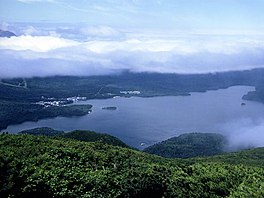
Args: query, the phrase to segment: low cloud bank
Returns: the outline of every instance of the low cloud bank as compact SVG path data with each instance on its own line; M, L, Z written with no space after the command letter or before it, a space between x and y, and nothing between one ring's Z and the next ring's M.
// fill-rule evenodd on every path
M7 38L0 38L0 78L41 76L58 75L83 75L106 74L124 69L136 72L186 73L202 73L249 69L260 67L264 67L264 40L261 35L242 37L238 35L218 36L203 34L192 34L188 35L178 34L171 34L167 36L165 34L156 34L145 33L139 34L122 32L106 26L101 26L97 27L92 27L76 29L61 27L54 29L38 30L32 26L19 31L24 32L22 36Z
M248 148L260 147L264 147L264 120L261 118L262 119L243 118L245 119L233 121L229 123L226 124L223 128L224 134L227 138L228 142L227 150L238 150Z

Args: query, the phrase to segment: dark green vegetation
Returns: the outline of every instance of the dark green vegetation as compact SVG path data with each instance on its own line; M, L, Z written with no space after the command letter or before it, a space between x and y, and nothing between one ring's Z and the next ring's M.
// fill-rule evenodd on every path
M256 101L264 103L264 82L263 84L256 86L256 91L248 92L245 96L244 94L243 99L248 100Z
M98 133L93 131L81 130L76 130L71 132L67 132L55 130L51 128L46 127L42 127L40 128L36 128L19 132L19 134L23 134L38 135L52 136L68 138L86 142L98 142L107 144L115 146L126 147L124 148L128 148L130 147L117 138L113 136L103 133Z
M232 154L237 160L238 165L229 164L228 160L224 163L215 159L211 163L208 157L206 162L193 159L189 160L171 159L171 160L129 149L100 143L90 143L64 138L42 136L20 135L0 135L0 191L1 197L43 197L47 198L52 197L199 197L264 197L264 171L263 166L259 167L255 167L255 163L251 164L252 160L258 161L263 164L264 156L264 148L248 151L256 154L250 155L241 152ZM223 155L222 160L226 157ZM258 155L258 159L254 158Z
M5 129L8 125L21 123L27 121L36 121L40 119L49 118L60 116L68 117L75 116L81 116L85 115L90 112L91 112L91 105L82 105L60 106L61 107L54 106L46 108L45 107L44 109L42 105L27 103L28 102L14 102L2 100L2 102L0 99L0 129Z
M65 134L64 133L64 131L55 130L51 128L47 127L40 127L42 128L37 128L26 130L19 132L19 134L23 134L38 135L54 136Z
M61 136L61 137L73 139L88 142L98 142L107 144L117 146L124 147L128 147L126 148L130 147L128 146L116 137L103 133L98 133L91 131L76 130L74 131L65 133L59 136Z
M58 99L76 96L83 96L89 99L107 98L115 96L122 96L125 94L120 94L120 91L132 90L137 90L141 92L139 96L177 95L187 95L191 92L203 92L209 90L224 88L237 85L245 85L256 86L258 91L263 91L257 87L259 87L263 87L264 79L264 69L254 69L254 70L231 72L208 74L197 74L189 75L169 74L147 73L131 73L125 72L118 75L95 76L83 77L72 77L68 76L60 77L32 78L26 79L2 79L3 84L0 83L0 99L4 100L19 101L28 101L35 102L41 100L42 96L45 98L54 98ZM26 80L27 88L17 87L17 85L22 83ZM14 85L16 86L9 86L5 84Z
M151 154L155 154L163 157L172 158L188 158L200 156L209 156L218 154L223 153L226 141L224 137L222 135L213 133L186 133L188 134L183 134L177 137L174 137L146 148L143 151Z
M42 118L53 117L52 113L43 110L41 105L31 104L40 101L65 101L67 97L80 96L89 99L101 99L110 98L116 96L133 96L133 94L124 94L119 92L126 91L141 91L136 96L146 97L170 95L189 95L190 92L203 92L209 90L224 88L237 85L248 85L256 87L256 92L251 92L244 96L244 99L264 102L264 69L254 69L254 70L231 72L208 74L197 74L189 75L169 74L147 73L133 73L125 72L115 75L80 77L73 77L69 76L20 79L1 79L0 84L0 129L4 129L8 125L22 122L28 120L34 120ZM34 116L26 112L33 112ZM14 116L12 118L10 114Z
M230 164L246 164L252 166L264 167L264 148L254 148L256 149L251 149L240 151L241 152L225 153L223 154L210 157L197 158L189 159L189 161L198 162L198 161L203 162L222 162Z

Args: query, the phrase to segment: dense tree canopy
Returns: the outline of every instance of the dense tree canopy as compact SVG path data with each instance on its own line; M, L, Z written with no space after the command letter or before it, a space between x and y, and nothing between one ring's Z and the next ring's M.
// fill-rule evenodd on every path
M256 167L250 164L243 164L235 165L218 161L211 162L207 161L184 160L176 159L171 160L122 147L99 143L84 142L67 138L25 135L7 135L0 135L0 191L1 197L118 197L233 197L264 197L264 171L263 167ZM264 161L261 157L258 161Z
M209 156L218 154L223 153L226 142L226 140L222 135L214 133L187 133L181 135L177 137L174 137L169 139L153 145L144 149L144 151L151 154L155 154L163 157L174 158L187 158L201 156Z

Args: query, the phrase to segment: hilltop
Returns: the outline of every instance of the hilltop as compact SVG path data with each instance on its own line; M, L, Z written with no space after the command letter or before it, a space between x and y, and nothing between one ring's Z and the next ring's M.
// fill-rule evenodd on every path
M41 135L67 138L86 142L98 142L107 144L115 146L126 147L124 148L129 148L129 146L127 145L119 139L115 137L105 133L98 133L93 131L85 130L76 130L69 132L59 131L51 128L45 127L40 127L42 128L37 128L26 130L19 132L19 134Z
M60 135L64 133L64 131L61 131L57 130L47 127L41 127L39 128L35 128L27 130L20 131L19 134L25 134L36 135L40 135L53 136Z
M188 134L183 134L177 137L174 137L169 139L153 145L144 149L144 153L145 152L152 154L155 154L163 157L174 158L187 158L201 156L207 156L219 154L223 153L226 142L226 141L225 137L219 134L211 133L186 133Z
M13 36L15 36L17 35L12 32L8 31L0 30L0 37L8 37L9 38Z

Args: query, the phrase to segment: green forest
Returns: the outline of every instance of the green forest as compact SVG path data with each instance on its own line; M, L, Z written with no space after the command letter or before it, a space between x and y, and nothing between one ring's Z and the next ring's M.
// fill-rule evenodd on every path
M209 156L223 153L224 152L227 141L224 136L214 133L187 133L180 136L171 138L162 142L155 144L144 149L144 151L151 154L155 154L163 157L174 158L188 158L202 156Z
M47 118L51 118L59 116L69 117L76 116L82 116L87 114L91 112L92 105L80 105L62 106L56 107L58 106L54 106L47 108L43 108L43 106L37 104L27 103L22 103L6 101L1 101L0 99L0 130L5 129L8 125L13 124L17 124L22 123L26 121L37 121L41 119Z
M14 135L2 134L0 138L0 191L1 197L103 197L199 197L203 198L210 197L264 197L264 170L263 166L264 156L264 149L260 148L211 157L183 159L169 159L146 153L132 149L108 144L102 141L90 142L81 141L76 139L54 136L31 135L25 134ZM70 135L71 137L78 136L77 132Z
M127 145L119 139L118 138L105 133L98 133L93 131L85 130L76 130L69 132L60 131L47 127L42 127L38 128L35 128L27 130L24 130L18 133L21 134L39 135L52 136L61 137L73 139L86 142L99 142L111 145L123 147L128 148L129 146Z

